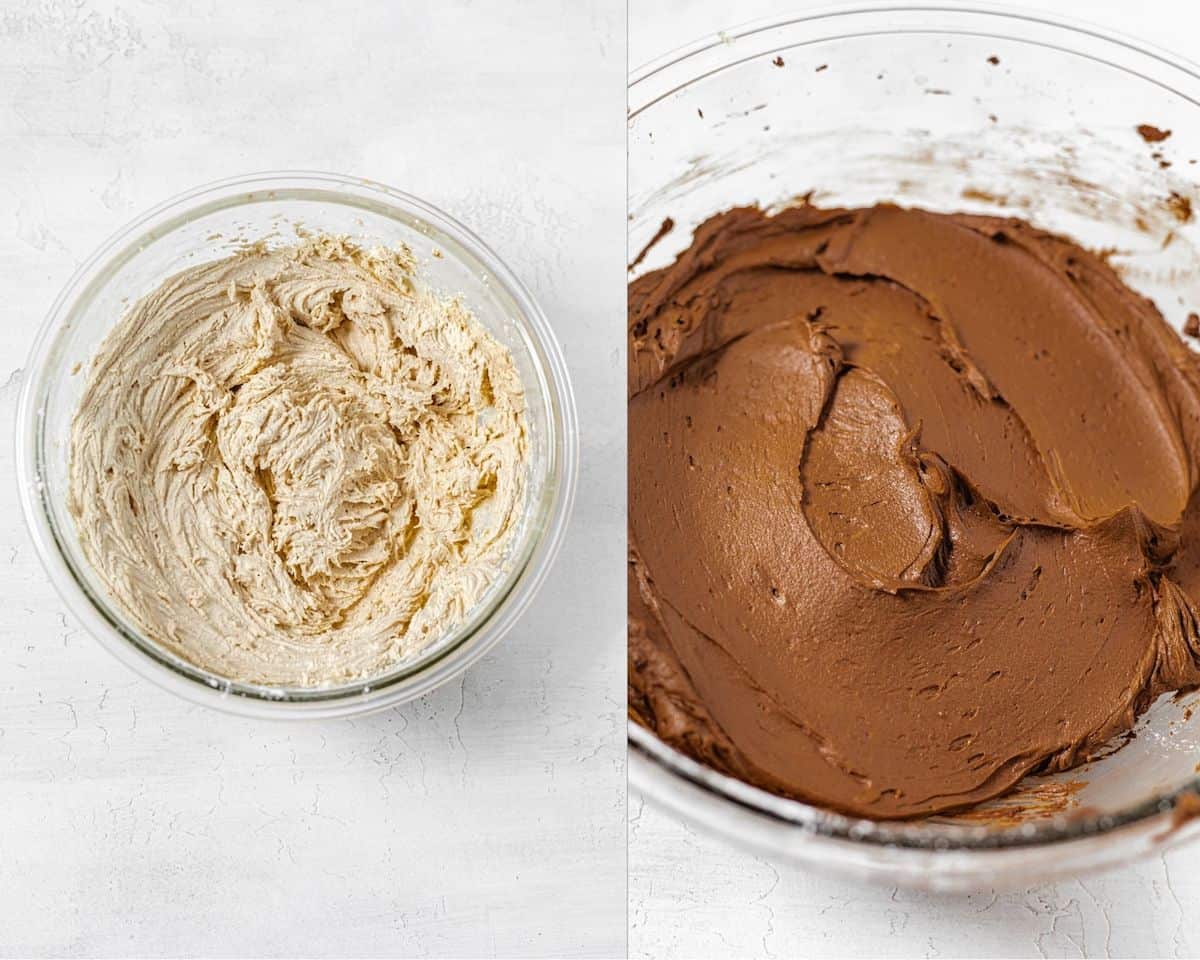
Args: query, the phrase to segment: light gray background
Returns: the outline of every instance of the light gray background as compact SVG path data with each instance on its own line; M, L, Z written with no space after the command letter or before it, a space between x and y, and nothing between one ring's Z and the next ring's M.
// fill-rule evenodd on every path
M199 955L614 956L625 946L624 565L624 135L625 11L615 0L372 2L76 0L0 0L0 581L0 955ZM136 678L76 627L43 575L19 517L13 477L12 424L26 350L52 299L80 261L109 233L148 206L202 182L255 169L318 167L374 178L422 196L469 224L531 285L562 341L577 391L583 440L583 472L570 537L536 604L501 645L462 678L415 704L360 720L290 724L247 721L191 707Z
M783 957L804 956L859 957L1183 957L1200 955L1200 845L1173 851L1160 858L1116 871L1014 893L963 896L931 895L852 884L750 856L729 844L695 832L633 795L630 799L630 955L668 959L695 956ZM734 14L727 0L630 0L630 63L635 66L706 34L753 19L830 6L803 0L739 0ZM1193 0L1042 0L1024 5L1064 16L1086 17L1200 59L1200 10Z

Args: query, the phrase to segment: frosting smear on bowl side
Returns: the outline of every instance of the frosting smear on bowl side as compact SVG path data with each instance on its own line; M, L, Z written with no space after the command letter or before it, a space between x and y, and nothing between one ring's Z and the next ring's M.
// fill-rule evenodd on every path
M706 221L674 264L635 279L629 291L630 702L633 716L667 742L714 767L779 794L870 818L903 818L961 809L1004 793L1030 772L1066 769L1093 756L1161 693L1200 684L1200 507L1200 365L1150 302L1131 291L1100 257L1017 219L941 214L882 205L867 209L730 210Z
M199 667L231 680L268 685L312 687L374 677L442 637L462 621L502 571L509 540L523 513L527 443L523 388L510 355L457 299L440 296L420 283L407 248L365 250L344 237L317 236L285 249L258 246L181 272L135 303L104 341L92 363L71 436L69 503L85 554L117 604L150 639Z

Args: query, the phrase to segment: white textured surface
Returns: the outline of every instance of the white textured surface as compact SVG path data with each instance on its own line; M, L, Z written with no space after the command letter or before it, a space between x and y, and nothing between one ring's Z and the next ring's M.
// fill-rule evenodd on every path
M848 882L748 854L732 844L695 831L636 796L630 796L630 957L664 960L696 956L773 957L1193 957L1200 956L1200 844L1120 869L1009 893L984 892L968 895L934 894Z
M0 270L5 290L0 357L0 955L615 955L624 951L625 881L623 579L623 364L617 332L624 300L624 10L612 0L541 0L513 5L456 2L321 4L292 2L0 0ZM538 602L504 643L460 680L415 704L360 720L289 725L236 719L188 706L136 678L78 629L51 590L23 529L12 480L12 423L23 361L36 328L59 287L102 238L144 208L198 183L256 169L308 167L362 174L424 196L469 224L531 285L561 337L579 398L584 449L577 511L566 547Z
M933 895L846 882L749 855L730 844L693 830L634 795L630 800L630 956L666 959L695 956L780 957L803 956L958 957L1200 957L1200 844L1118 870L1018 892L967 896ZM629 54L633 67L698 37L748 20L830 5L802 0L741 0L734 15L724 0L631 0ZM1156 0L1135 5L1118 0L1044 0L1024 6L1093 20L1200 59L1200 12L1190 0Z

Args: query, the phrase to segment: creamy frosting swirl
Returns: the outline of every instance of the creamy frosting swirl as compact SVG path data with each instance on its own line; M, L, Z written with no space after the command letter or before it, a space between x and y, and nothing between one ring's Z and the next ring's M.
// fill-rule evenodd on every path
M460 300L435 293L418 280L407 248L366 250L346 239L320 235L283 250L254 245L229 258L186 269L134 304L106 338L93 361L71 436L69 501L84 552L116 602L149 637L190 662L226 678L268 685L317 686L374 676L424 648L461 622L499 574L525 498L526 433L523 388L511 357Z
M695 758L774 792L874 819L908 817L961 809L1002 794L1030 772L1066 769L1096 755L1162 693L1200 684L1200 364L1151 304L1128 288L1101 257L1019 220L933 213L881 205L863 210L732 210L706 221L674 264L635 279L629 297L630 704L636 719Z

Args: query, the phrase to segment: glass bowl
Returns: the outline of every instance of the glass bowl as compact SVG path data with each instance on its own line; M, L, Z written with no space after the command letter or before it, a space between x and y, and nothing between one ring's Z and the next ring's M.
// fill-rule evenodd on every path
M632 274L667 264L689 243L693 227L716 212L747 203L774 209L806 198L819 205L862 205L884 200L934 209L1016 214L1112 254L1110 260L1132 286L1152 298L1177 330L1200 303L1200 230L1188 206L1200 202L1200 73L1183 60L1099 30L993 8L876 5L744 25L680 49L633 73L629 89L629 250L645 253ZM630 783L652 801L761 853L819 866L854 877L935 889L1023 885L1140 855L1200 832L1200 711L1194 694L1160 699L1138 724L1133 741L1111 756L1053 777L1027 778L1014 794L967 814L900 823L858 820L764 792L692 761L630 722ZM1172 133L1157 140L1142 124Z
M55 586L74 616L115 655L140 673L189 700L253 716L311 717L359 714L419 697L467 668L506 634L544 579L562 540L573 498L578 458L578 439L573 396L564 361L548 321L526 288L486 245L462 225L424 201L375 182L325 173L257 173L200 187L158 206L117 233L84 263L57 298L34 344L19 402L17 468L22 505L36 548ZM464 622L421 652L377 677L338 686L293 688L238 683L198 668L147 639L111 601L83 553L66 502L70 427L87 377L73 373L88 362L127 306L177 270L229 255L243 239L294 239L296 226L311 232L347 234L371 245L405 242L417 257L423 278L433 289L461 295L483 326L510 350L526 391L529 452L525 512L512 540L505 569Z

